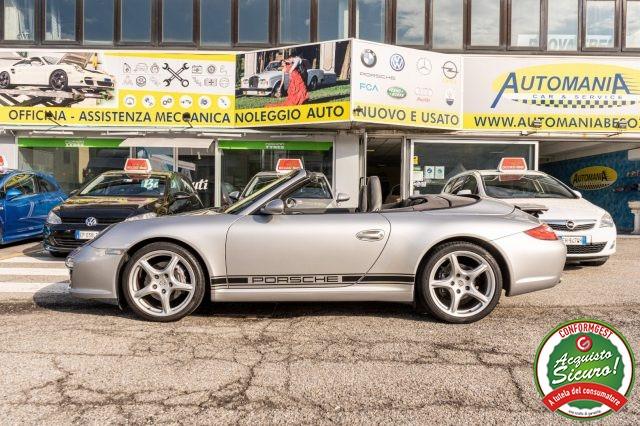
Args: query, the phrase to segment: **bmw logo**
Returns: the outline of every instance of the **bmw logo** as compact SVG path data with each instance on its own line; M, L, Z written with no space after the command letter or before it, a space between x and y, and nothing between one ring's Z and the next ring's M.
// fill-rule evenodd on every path
M398 72L403 70L401 69L403 69L405 65L405 61L402 55L396 53L391 56L390 61L390 65L393 70Z
M98 222L96 218L94 217L88 217L85 221L86 226L91 227L98 225Z
M365 49L361 54L361 61L363 65L369 68L371 68L375 66L377 62L377 57L374 51L370 49Z

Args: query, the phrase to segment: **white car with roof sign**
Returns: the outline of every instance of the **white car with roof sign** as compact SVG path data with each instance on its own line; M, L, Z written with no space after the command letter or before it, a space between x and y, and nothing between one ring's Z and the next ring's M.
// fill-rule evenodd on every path
M528 211L536 211L541 221L547 223L567 245L567 260L598 266L603 264L615 253L617 233L615 223L608 212L584 199L580 192L573 190L555 178L539 171L526 170L526 161L524 167L513 166L500 167L496 170L469 170L450 178L441 192L458 195L477 195L483 198L499 199Z

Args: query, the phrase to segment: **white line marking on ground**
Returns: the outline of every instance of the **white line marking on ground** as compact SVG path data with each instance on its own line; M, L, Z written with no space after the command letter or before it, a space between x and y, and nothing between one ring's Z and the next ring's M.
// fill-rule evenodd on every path
M0 267L0 276L52 276L69 277L69 273L67 269L55 268L8 268Z
M57 260L49 258L43 257L37 257L19 256L11 258L8 259L0 260L0 263L26 263L43 264L47 264L64 266L64 260L58 259Z
M68 282L38 283L0 282L0 293L35 293L39 292L43 293L60 294L68 293L69 289L69 285Z

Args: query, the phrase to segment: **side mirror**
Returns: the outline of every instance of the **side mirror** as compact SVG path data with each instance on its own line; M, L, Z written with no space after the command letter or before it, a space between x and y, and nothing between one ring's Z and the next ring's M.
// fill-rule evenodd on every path
M172 202L186 200L190 199L191 197L189 194L185 193L176 193L172 198Z
M10 188L6 193L6 200L8 201L14 199L23 195L22 191L16 188Z
M338 193L336 198L336 202L338 203L345 202L350 200L350 196L348 194L342 193Z
M275 199L268 202L261 210L262 213L269 215L283 215L285 212L285 205L282 199Z
M472 195L472 191L468 189L462 189L464 190L459 190L455 195L462 196Z
M234 202L238 201L240 197L240 192L238 191L234 191L230 193L229 192L228 196L231 201Z
M574 190L573 189L573 193L579 198L582 198L582 193L580 191Z

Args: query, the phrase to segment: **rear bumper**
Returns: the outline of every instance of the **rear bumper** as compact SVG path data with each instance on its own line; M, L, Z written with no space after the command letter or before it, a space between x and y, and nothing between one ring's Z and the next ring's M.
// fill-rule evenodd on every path
M118 273L125 255L107 255L104 249L96 249L90 245L86 245L70 255L67 261L70 271L70 292L73 296L85 299L97 299L115 302L119 301L117 288L118 282Z
M554 287L560 282L566 259L566 247L561 240L550 241L538 240L524 233L519 233L492 241L501 252L509 267L510 282L506 292L506 296L513 296Z

